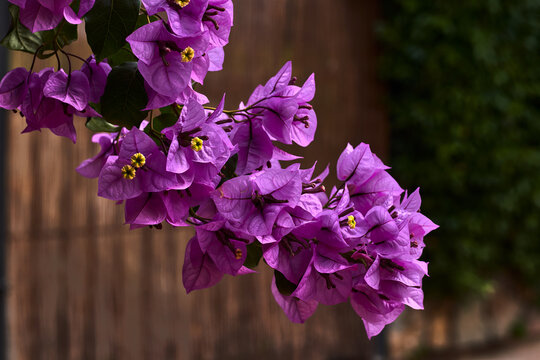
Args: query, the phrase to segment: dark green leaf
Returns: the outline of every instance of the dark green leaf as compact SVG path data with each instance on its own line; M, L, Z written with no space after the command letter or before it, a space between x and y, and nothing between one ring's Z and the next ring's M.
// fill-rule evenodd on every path
M144 81L137 69L137 63L133 62L129 62L113 68L107 79L107 83L104 94L101 99L101 106L102 114L107 121L112 124L129 128L133 126L139 126L142 121L147 115L148 111L142 111L148 102L148 98L144 86Z
M118 51L112 55L108 56L107 59L108 63L112 66L117 66L122 64L126 62L133 62L137 61L137 59L132 53L130 49L128 44L127 44Z
M47 57L53 55L44 56L43 51L46 50L55 50L56 46L54 42L56 37L57 44L62 48L70 44L78 39L78 35L77 26L63 21L57 29L41 32L42 37L43 41L44 47L38 56L41 58Z
M154 130L160 132L164 129L173 125L178 121L178 116L169 113L165 113L158 116L153 119L153 124Z
M244 263L244 266L249 267L247 268L253 269L257 267L261 258L263 254L262 252L262 248L261 244L256 241L251 244L247 245L247 254L246 259Z
M286 279L286 277L280 272L276 270L274 270L276 285L279 291L282 295L289 296L296 290L297 287L298 286Z
M237 166L238 158L238 154L235 154L229 159L223 167L222 169L222 173L229 179L230 179L236 176L235 171Z
M121 129L120 128L106 121L105 119L101 118L92 117L86 121L86 127L90 130L94 132L110 132L112 133L117 132Z
M160 140L154 131L160 133L164 128L169 127L173 125L178 121L178 117L168 113L165 113L153 118L153 132L151 126L149 125L145 127L144 132L148 135L155 141L158 146L161 146L161 142Z
M77 40L77 26L68 23L64 21L55 29L33 33L19 22L19 11L18 6L10 5L9 9L11 16L11 25L9 31L0 43L9 49L27 52L33 54L41 47L37 55L41 58L46 58L52 56L54 51L57 47L56 41L61 48ZM52 51L46 54L45 51Z
M178 118L183 106L184 105L178 105L174 104L169 106L163 107L159 109L161 114L169 113L170 114L175 114ZM173 109L173 106L176 106L176 109Z
M125 38L135 30L140 7L140 0L96 0L94 6L85 17L86 23L86 32L89 44L97 58L100 61L106 57L114 54L126 44Z
M9 31L0 43L9 49L33 53L42 45L42 39L39 33L33 33L19 22L19 11L18 7L14 5L9 5L9 11L11 15L11 23Z

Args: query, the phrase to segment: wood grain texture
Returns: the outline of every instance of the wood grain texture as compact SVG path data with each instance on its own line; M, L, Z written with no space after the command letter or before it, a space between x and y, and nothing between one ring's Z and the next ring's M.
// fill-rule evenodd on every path
M80 177L73 169L83 160L98 151L81 119L76 119L78 142L76 146L47 132L20 135L25 121L17 115L12 115L9 122L9 230L9 296L8 303L10 359L352 359L368 359L370 350L361 321L347 304L333 307L321 306L305 325L291 324L271 296L270 290L271 272L264 269L258 274L233 279L228 276L214 288L186 295L181 283L181 270L185 246L193 230L166 228L161 231L144 230L130 231L123 224L123 208L97 196L97 182ZM354 0L327 1L317 0L235 0L235 22L223 72L209 74L203 89L214 104L226 91L228 108L233 108L242 100L246 100L254 87L274 74L285 61L292 58L294 72L301 82L315 71L318 89L315 102L319 123L316 141L308 149L296 149L304 156L306 166L317 159L321 168L330 162L335 164L338 155L347 143L369 142L377 153L384 157L387 150L387 123L381 103L382 89L376 78L376 49L372 28L377 15L377 2ZM12 67L29 65L31 58L13 53ZM75 44L71 51L86 55L90 52L85 45ZM54 66L54 62L40 62L39 67Z

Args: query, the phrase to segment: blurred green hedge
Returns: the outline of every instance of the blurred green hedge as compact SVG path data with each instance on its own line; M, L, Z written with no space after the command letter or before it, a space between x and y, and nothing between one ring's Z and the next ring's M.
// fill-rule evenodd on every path
M387 97L392 133L392 173L403 185L412 190L419 184L423 200L422 211L441 227L427 238L424 259L430 262L430 278L425 282L426 290L444 297L487 293L501 276L511 279L519 288L534 290L540 295L540 1L523 1L472 0L462 1L430 0L388 0L383 3L383 22L377 29L382 46L381 65L388 92Z

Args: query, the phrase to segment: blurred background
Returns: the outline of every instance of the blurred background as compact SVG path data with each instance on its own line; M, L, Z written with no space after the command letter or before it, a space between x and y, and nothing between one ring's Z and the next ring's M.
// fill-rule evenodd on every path
M6 359L421 359L535 359L540 357L540 323L537 309L540 302L540 38L540 0L471 0L458 2L410 0L371 1L367 0L235 0L235 21L222 72L209 74L202 91L215 103L227 92L226 108L233 108L291 58L294 72L301 82L315 71L318 92L313 102L319 121L316 139L309 148L293 150L304 156L304 165L332 166L347 143L366 142L385 161L400 184L411 191L420 185L423 201L422 212L442 227L428 237L424 260L430 262L430 277L425 280L426 311L405 311L398 321L369 343L361 321L347 303L332 307L321 306L304 326L290 323L270 294L271 273L261 268L261 273L237 278L226 277L215 287L186 295L180 280L184 248L193 231L176 229L130 231L123 224L123 208L97 196L97 182L79 176L74 169L80 162L98 152L82 119L77 122L77 145L46 132L20 135L25 121L17 115L2 113L0 124L0 252L6 280L0 282L4 312L0 315L0 346ZM31 56L4 52L0 58L11 68L31 65ZM83 41L71 46L71 51L86 56L91 52ZM3 34L9 24L5 1L1 7ZM55 65L41 60L39 68Z

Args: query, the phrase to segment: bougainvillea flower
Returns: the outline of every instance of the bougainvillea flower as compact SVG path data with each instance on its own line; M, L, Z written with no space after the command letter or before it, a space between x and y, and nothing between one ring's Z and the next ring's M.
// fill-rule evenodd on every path
M379 294L379 293L373 290L366 285L360 286L355 287L355 288L350 297L350 301L352 306L355 311L363 320L368 338L370 338L380 333L385 326L395 320L401 313L404 309L404 305L398 302L383 298Z
M43 94L45 85L54 72L52 68L47 68L37 73L32 73L28 80L28 91L20 107L21 113L26 117L27 126L22 132L28 132L48 128L57 135L66 137L75 142L76 138L75 129L73 125L73 113L69 111L70 106L55 99L46 97Z
M306 270L296 289L292 295L305 301L311 300L315 300L326 305L334 305L346 301L351 292L352 282L352 273L350 270L351 266L345 265L339 270L326 273L320 273L315 267L316 249L313 247L313 256L310 264Z
M312 251L299 241L286 236L278 242L267 244L263 244L263 256L267 264L272 268L279 271L286 279L295 284L296 284L300 281L308 266L310 266L313 255Z
M162 193L157 192L153 193L143 193L137 197L125 200L125 222L132 225L132 227L139 226L154 225L162 223L167 218L167 209L164 202Z
M69 6L63 7L63 13L64 17L69 23L74 24L80 24L85 14L94 6L95 0L80 0L79 8L77 13ZM43 0L46 1L48 0Z
M232 275L236 275L244 263L247 254L246 245L251 241L242 238L228 229L221 227L218 229L213 229L207 230L209 225L202 225L197 228L197 237L201 250L209 255L220 272Z
M203 57L208 45L208 39L203 33L192 37L180 37L170 32L162 21L156 21L139 28L129 36L126 39L130 45L135 56L139 59L138 66L140 72L146 81L155 91L168 97L178 97L188 85L195 66L198 70L196 79L201 81L209 66L208 60Z
M43 0L41 2L37 0L26 0L24 3L24 7L20 7L19 16L21 23L33 32L35 32L54 29L64 18L63 12L63 8L58 11L49 9L41 3L49 3ZM50 2L51 5L57 2Z
M44 87L43 92L44 96L58 100L66 104L70 105L77 110L80 111L84 110L88 105L90 90L90 86L88 78L82 71L74 71L67 75L62 68L61 70L50 75Z
M364 214L368 212L372 207L388 203L393 204L398 199L403 190L392 176L387 171L377 171L368 179L363 183L359 185L350 185L350 196L356 210L357 210Z
M99 103L101 97L104 93L108 75L111 71L111 67L106 60L97 63L95 58L92 54L92 56L88 58L81 68L81 72L87 76L90 86L90 90L88 98L90 102Z
M178 189L184 188L184 184L180 182L175 174L166 171L166 158L154 141L143 132L134 127L124 138L119 151L119 155L109 157L100 174L98 185L98 195L113 200L124 200L137 197L144 192L160 192L165 190Z
M239 125L231 136L231 140L233 144L238 146L238 161L236 171L239 175L253 172L256 169L262 166L272 158L274 147L269 137L263 128L261 121L253 120Z
M290 171L285 169L265 170L258 175L236 177L225 182L212 196L218 210L222 215L237 227L246 233L255 236L270 235L275 221L284 206L295 206L301 194L301 182L298 176L298 171Z
M221 48L227 44L229 40L229 36L233 22L233 5L232 0L208 0L208 6L202 18L202 23L205 30L207 30L210 38L210 48Z
M304 323L315 311L318 305L318 301L312 300L304 301L294 296L282 294L278 289L276 285L276 281L275 276L272 281L271 290L274 297L279 306L281 307L287 316L292 322L297 323Z
M20 67L8 72L0 82L0 107L9 110L17 109L22 103L27 91L27 81L30 75L26 68Z
M186 247L185 256L182 272L182 280L187 293L189 293L194 290L206 288L214 285L221 280L223 274L216 266L210 256L201 250L197 236L194 236L188 243Z
M208 4L208 0L141 0L149 14L152 15L164 11L166 12L168 20L173 32L178 36L185 37L196 35L202 31L202 21L203 15L207 8Z
M315 84L314 75L311 75L302 87L294 86L296 78L292 78L292 62L287 62L276 75L269 79L264 86L259 85L253 92L248 101L248 109L258 118L262 119L263 125L273 139L289 144L293 141L302 146L306 146L312 141L317 124L317 120L312 107L308 102L312 100L315 92Z
M211 182L230 157L233 146L224 130L213 121L220 116L223 108L223 100L213 113L207 117L205 110L195 99L191 99L183 108L177 123L162 131L171 142L167 158L167 171L181 174L191 169L197 173L197 182Z
M84 160L76 169L77 172L83 176L90 178L97 178L99 175L109 156L114 155L115 147L119 147L124 136L118 136L117 133L98 133L92 136L92 142L96 143L100 145L100 152L92 158ZM127 132L124 128L122 130L123 135ZM115 139L118 137L117 143L115 145Z
M342 181L347 181L347 183L361 185L375 173L376 171L388 169L371 151L368 144L362 143L355 148L353 148L349 143L340 156L337 163L337 178Z

